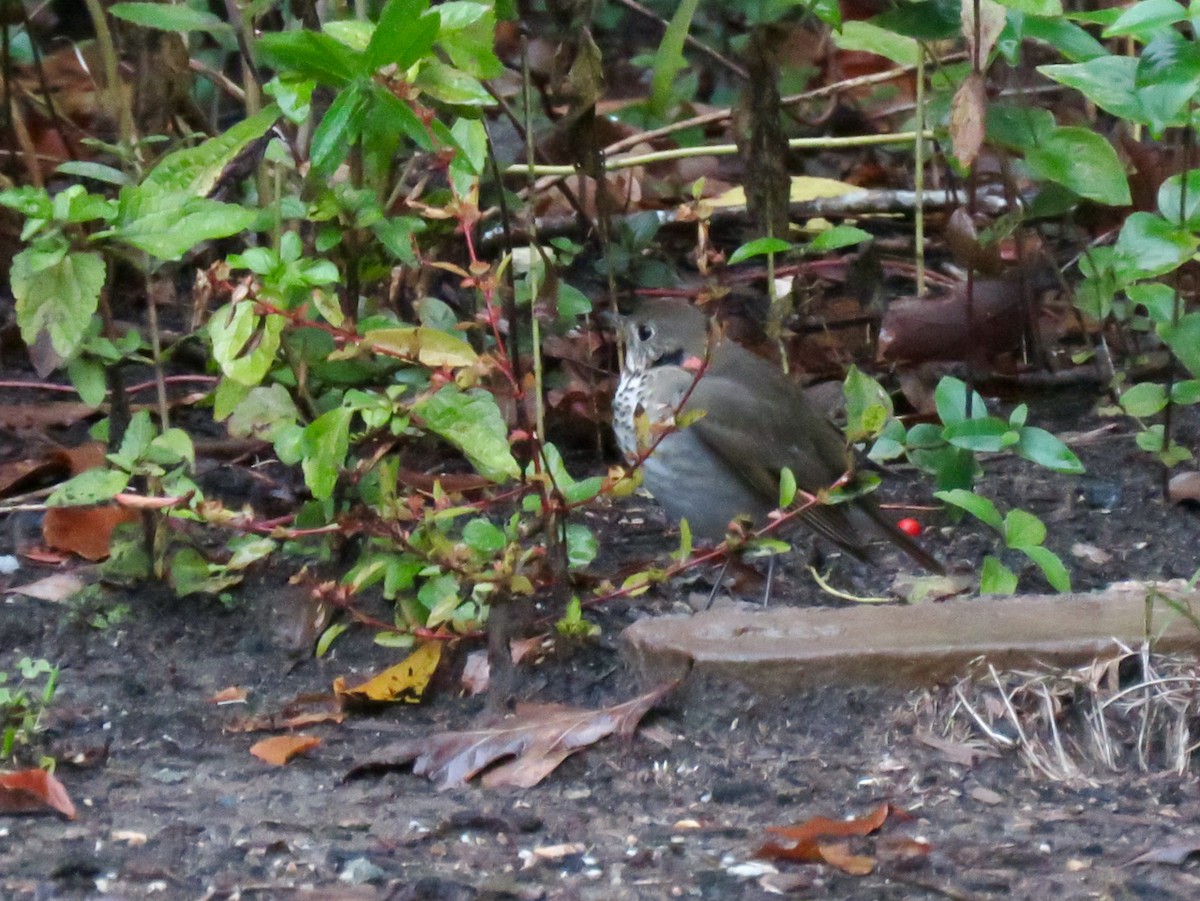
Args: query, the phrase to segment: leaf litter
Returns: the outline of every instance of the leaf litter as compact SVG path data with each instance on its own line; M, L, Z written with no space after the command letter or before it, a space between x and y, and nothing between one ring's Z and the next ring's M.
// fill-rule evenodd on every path
M586 709L557 704L520 703L512 714L498 721L486 719L479 729L444 733L400 742L378 755L355 765L347 774L347 778L401 768L411 763L415 774L426 776L444 790L462 785L486 769L481 783L487 788L510 787L530 788L540 782L568 757L615 733L622 737L631 737L644 715L672 691L679 683L670 681L626 702L599 709Z

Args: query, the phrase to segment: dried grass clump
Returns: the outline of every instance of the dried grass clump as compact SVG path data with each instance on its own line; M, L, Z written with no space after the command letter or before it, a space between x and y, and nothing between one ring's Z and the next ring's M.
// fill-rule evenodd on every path
M1000 750L1017 751L1033 771L1053 780L1098 785L1100 775L1131 770L1188 772L1200 742L1200 662L1194 658L1154 653L1146 643L1137 651L1118 643L1112 655L1074 669L1037 672L1001 672L982 658L973 663L970 674L937 694L928 694L918 701L917 715L929 731L958 744L969 746L982 742Z

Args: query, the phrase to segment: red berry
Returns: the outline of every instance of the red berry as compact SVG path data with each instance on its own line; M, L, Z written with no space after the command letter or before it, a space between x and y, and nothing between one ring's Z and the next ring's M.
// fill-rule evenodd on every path
M902 532L911 537L916 537L921 534L922 529L920 524L915 518L903 518L896 525Z

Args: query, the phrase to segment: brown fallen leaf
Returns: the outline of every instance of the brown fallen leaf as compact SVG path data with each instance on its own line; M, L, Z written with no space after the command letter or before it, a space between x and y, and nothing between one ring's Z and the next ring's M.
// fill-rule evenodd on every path
M839 842L835 839L869 835L882 827L892 810L890 804L882 804L866 817L846 820L836 820L820 816L812 818L798 825L781 827L767 827L766 831L780 840L766 842L755 853L755 857L806 862L827 862L853 875L866 875L874 866L873 858L850 854L848 843Z
M93 562L108 558L112 531L121 523L137 521L138 515L134 510L113 506L94 507L52 507L47 509L43 521L43 538L51 548L72 552Z
M236 718L225 725L223 731L231 733L242 732L293 730L321 723L341 723L345 720L344 698L333 694L309 694L299 695L283 707L281 711Z
M487 650L478 650L468 653L460 681L462 686L468 696L474 696L487 690L490 680L490 667ZM514 639L510 642L512 662L518 664L533 652L542 648L548 637L543 634L524 639Z
M623 736L632 735L642 717L679 683L671 681L625 703L597 710L588 710L557 705L533 704L518 705L514 713L497 723L489 723L476 730L446 733L397 743L380 755L354 766L346 777L394 769L413 763L413 772L436 781L440 790L462 785L483 770L507 758L513 758L491 770L483 777L483 784L490 788L506 786L529 788L537 784L569 756L614 733Z
M37 599L55 603L61 603L80 591L86 584L79 574L71 572L62 572L53 574L37 581L8 589L12 592Z
M76 402L44 402L36 404L0 405L0 428L19 431L39 431L54 427L67 427L80 420L96 413L95 409L85 404Z
M277 766L281 766L287 763L291 758L321 745L321 739L312 736L298 735L281 735L264 739L254 744L250 749L251 754L268 763Z
M248 693L245 688L238 686L229 686L208 698L208 702L220 705L239 703L245 703Z
M56 811L68 819L76 819L76 810L63 785L54 775L42 769L31 769L9 773L0 773L0 814L20 814L44 812L48 809Z
M419 703L441 658L442 641L429 641L420 647L401 662L359 685L348 689L342 677L338 677L333 684L335 693L354 700L380 702L403 701L409 703Z

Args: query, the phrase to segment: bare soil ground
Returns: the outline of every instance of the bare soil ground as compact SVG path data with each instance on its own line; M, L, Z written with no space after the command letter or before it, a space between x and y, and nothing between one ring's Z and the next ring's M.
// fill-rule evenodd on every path
M284 570L273 570L240 589L234 609L148 587L128 594L129 617L101 630L66 608L9 595L0 605L0 670L25 653L61 666L60 689L45 732L46 750L59 758L108 748L91 766L57 769L80 811L73 823L51 816L0 817L0 899L281 898L334 899L752 899L772 897L859 899L1187 899L1200 897L1200 871L1191 865L1129 863L1153 849L1200 847L1200 786L1194 774L1096 772L1092 785L1063 785L1035 777L1014 754L959 764L917 740L913 698L897 692L822 689L787 698L757 698L736 685L690 682L643 722L648 730L629 741L609 739L571 758L535 789L495 792L472 786L440 793L409 771L343 781L350 767L400 739L467 726L484 702L460 697L450 665L428 700L305 730L324 739L319 748L283 767L270 767L247 753L260 736L222 731L246 708L221 708L206 699L231 684L248 688L251 709L277 709L301 692L327 692L335 675L353 681L396 661L398 652L376 647L366 630L351 630L324 659L289 655L274 623L291 600ZM1160 503L1158 475L1124 427L1077 447L1090 472L1083 478L1058 478L1010 461L988 462L984 493L1042 515L1051 529L1050 546L1070 562L1078 589L1126 578L1189 577L1200 563L1200 523L1194 513ZM594 611L603 635L522 668L522 696L596 706L625 700L641 689L618 657L618 631L634 618L688 606L695 586L678 582L643 598ZM887 856L884 839L860 842L879 859L871 875L853 877L826 865L778 863L773 874L752 858L769 825L866 813L887 800L912 816L884 831L929 842L925 857ZM609 571L665 553L670 546L652 509L597 510ZM954 567L970 568L993 546L985 532L965 522L931 537L929 544ZM796 562L783 575L774 603L830 603ZM1055 399L1050 429L1085 431L1103 423L1081 415L1090 401ZM886 587L891 574L834 561L834 580L853 590ZM1098 564L1071 554L1076 542L1103 548L1112 557ZM1198 419L1189 418L1180 440L1196 448Z

